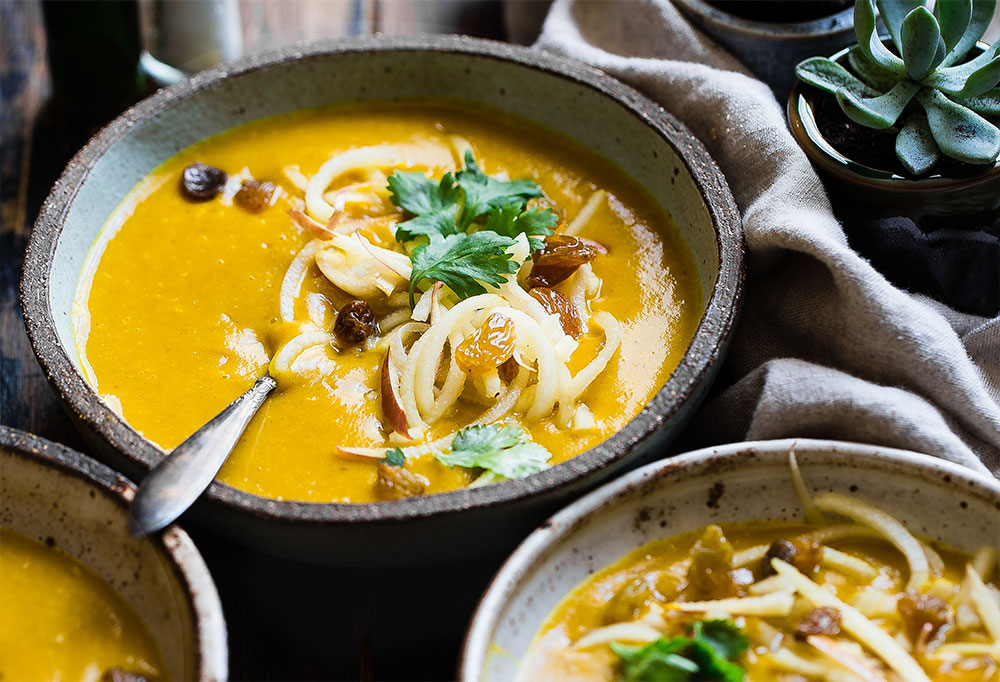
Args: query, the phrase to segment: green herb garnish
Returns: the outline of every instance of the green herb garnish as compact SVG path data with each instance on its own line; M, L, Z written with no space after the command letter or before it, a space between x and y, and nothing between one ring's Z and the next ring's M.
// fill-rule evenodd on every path
M544 245L542 237L553 234L552 228L557 224L557 217L551 210L535 208L526 210L516 204L510 204L492 210L488 215L486 220L485 229L510 238L516 238L518 234L524 233L528 236L531 249L541 249Z
M630 646L614 643L609 646L621 660L621 668L624 682L685 682L691 680L704 680L724 682L742 682L744 675L743 669L733 661L749 647L748 637L730 620L699 620L693 624L690 637L661 638L645 646Z
M543 196L541 190L532 180L501 181L483 173L476 163L471 150L467 150L464 158L465 168L457 173L457 181L464 193L464 203L459 223L463 231L467 229L478 218L495 209L511 205L516 205L523 209L529 199Z
M455 177L450 173L445 174L439 183L433 182L422 173L397 171L387 179L391 202L408 212L414 214L415 218L399 223L396 227L396 239L401 242L408 241L421 235L432 236L436 235L443 236L465 232L456 223L463 191L455 184Z
M397 467L404 465L406 460L405 456L399 447L386 451L385 457L378 462Z
M526 209L528 199L543 196L540 188L530 180L503 181L483 174L469 150L465 157L465 167L456 174L446 173L439 183L427 178L423 173L398 171L387 178L391 201L414 217L396 225L396 239L404 243L424 236L429 242L418 246L411 252L410 304L412 308L417 284L426 278L444 282L460 299L486 292L485 284L496 287L504 281L506 275L517 272L518 267L505 252L519 234L527 234L532 250L544 246L541 237L551 234L558 217L549 209Z
M414 293L419 282L426 278L442 282L462 299L487 292L483 282L496 288L505 281L505 275L516 273L521 265L513 261L506 249L516 241L489 231L481 231L470 234L452 234L445 237L432 237L430 241L417 247L411 254L412 270L409 285L409 300L411 308L415 305Z
M435 455L439 461L449 467L458 466L470 468L482 468L508 479L521 478L544 470L551 455L545 448L528 440L523 430L516 426L493 425L470 426L459 431L453 441L450 453Z

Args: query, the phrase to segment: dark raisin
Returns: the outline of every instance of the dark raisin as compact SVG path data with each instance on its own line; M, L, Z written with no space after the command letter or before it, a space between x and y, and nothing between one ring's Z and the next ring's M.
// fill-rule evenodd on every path
M835 636L840 633L841 614L835 607L823 606L809 611L797 625L796 634L803 638L809 635L822 635Z
M601 253L599 246L594 242L573 236L559 235L551 235L545 238L543 248L536 250L532 253L533 266L527 280L529 287L551 287L569 277L580 266L593 260Z
M369 305L365 302L360 300L353 300L344 305L338 313L334 326L334 332L338 340L348 345L352 345L361 343L378 330L375 316Z
M557 314L563 331L568 335L578 339L582 332L582 324L576 308L568 298L560 292L547 287L540 286L531 289L528 293L540 303L548 314Z
M762 575L767 576L775 574L770 560L777 558L793 566L801 572L809 576L815 575L818 571L820 562L822 558L823 549L820 544L810 540L798 539L791 541L780 539L774 541L768 550L763 560Z
M399 499L423 494L427 483L423 477L410 471L403 466L393 466L383 462L378 465L377 491L382 499Z
M201 163L195 163L186 167L182 173L181 186L182 194L188 199L194 201L206 201L214 198L220 193L228 178L227 173L220 169Z
M897 600L897 608L901 616L908 635L915 642L924 629L926 623L930 625L928 634L929 638L939 629L951 621L951 613L947 603L940 599L929 595L913 592L907 592Z
M261 182L250 180L244 180L240 189L234 197L234 203L251 213L257 213L267 208L270 204L272 196L276 190L275 184L269 181Z

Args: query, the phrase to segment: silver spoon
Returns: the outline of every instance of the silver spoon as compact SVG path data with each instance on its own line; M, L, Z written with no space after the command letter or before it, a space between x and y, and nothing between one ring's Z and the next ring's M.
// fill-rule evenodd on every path
M130 531L134 537L141 537L165 527L186 511L210 484L259 408L276 383L270 376L265 375L257 380L254 385L178 446L156 466L140 483L130 507L129 521Z

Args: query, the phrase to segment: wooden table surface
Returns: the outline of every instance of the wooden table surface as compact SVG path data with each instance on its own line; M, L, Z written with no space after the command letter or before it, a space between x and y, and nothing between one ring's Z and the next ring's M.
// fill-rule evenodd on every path
M346 570L288 562L248 550L201 530L188 527L217 582L230 634L230 670L232 679L444 680L453 678L462 638L476 601L510 548L499 548L496 556L438 567ZM22 429L86 452L87 448L47 384L24 333L17 292L24 249L39 206L67 161L104 121L84 121L77 112L58 112L49 105L50 88L42 12L38 0L0 0L0 196L0 424ZM456 32L502 39L501 5L494 0L240 0L244 50L251 51L294 40L366 33Z

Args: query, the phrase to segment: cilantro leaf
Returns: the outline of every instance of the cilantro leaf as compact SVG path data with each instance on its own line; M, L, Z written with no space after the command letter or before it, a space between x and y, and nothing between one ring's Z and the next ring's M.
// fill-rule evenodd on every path
M385 457L378 462L384 463L390 466L404 466L406 458L399 447L386 451Z
M713 649L717 655L733 660L749 648L749 639L733 622L725 619L697 620L692 626L692 636L695 641L700 641Z
M551 210L535 208L523 211L521 206L515 203L493 208L487 216L485 229L513 238L522 233L528 235L530 244L532 249L541 249L544 245L544 241L536 235L546 236L554 233L552 229L557 223L557 217Z
M465 168L457 173L457 183L465 193L465 201L458 224L463 232L478 218L488 213L493 209L513 204L523 209L528 199L543 196L540 188L531 180L504 181L493 178L483 173L476 163L471 150L467 150L464 158Z
M693 679L693 675L699 672L699 665L679 653L687 648L691 641L686 638L665 639L661 638L643 647L633 647L612 643L609 648L622 659L623 682L685 682Z
M439 461L449 467L460 466L471 468L482 468L509 479L521 478L544 470L551 455L545 448L528 440L523 430L516 426L503 426L502 425L470 426L460 430L453 441L450 453L435 455Z
M424 277L443 282L462 299L487 292L482 282L497 288L505 279L504 275L517 272L520 264L513 262L505 249L513 244L514 240L489 231L481 231L470 234L454 234L443 237L433 235L429 243L418 246L411 254L412 271L409 284L410 306L414 307L414 293L417 285Z
M690 637L662 638L645 646L636 647L613 643L609 647L621 660L621 668L624 682L681 682L689 680L707 680L721 682L743 682L744 670L732 660L742 654L749 646L749 638L730 620L697 620L693 625Z
M398 241L409 241L420 235L440 235L444 236L461 232L456 223L461 195L461 190L455 183L455 177L450 173L445 174L438 184L419 172L396 171L388 179L388 187L390 191L390 201L416 217L396 225L396 237Z
M685 656L696 663L698 668L698 679L722 682L742 682L745 673L742 668L721 655L709 645L699 640L693 640L685 651Z

